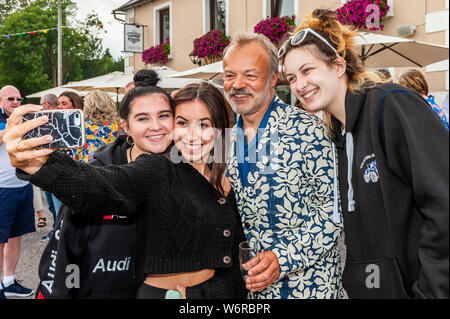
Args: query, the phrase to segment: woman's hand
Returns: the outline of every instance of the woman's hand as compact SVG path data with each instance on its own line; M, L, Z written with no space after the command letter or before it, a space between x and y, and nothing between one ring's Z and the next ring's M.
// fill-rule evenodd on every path
M7 121L6 132L3 137L3 141L10 157L11 165L24 171L29 174L33 174L39 170L44 165L50 155L55 149L41 148L34 149L36 147L51 142L53 138L49 134L38 138L32 138L25 140L22 139L27 132L48 122L48 118L44 116L26 122L22 122L22 116L28 113L42 110L42 106L29 104L15 108Z
M276 255L271 251L263 251L257 255L245 264L241 265L245 268L243 269L248 269L248 277L245 282L246 282L246 288L253 292L262 290L266 288L272 284L276 280L277 280L280 274L280 269L278 259Z

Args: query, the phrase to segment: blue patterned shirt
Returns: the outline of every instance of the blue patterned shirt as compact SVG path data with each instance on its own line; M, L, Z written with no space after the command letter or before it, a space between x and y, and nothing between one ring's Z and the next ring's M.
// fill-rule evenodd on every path
M236 125L231 135L230 154L227 173L236 195L236 199L246 237L258 252L271 251L277 255L280 266L280 276L271 286L254 294L255 298L267 299L290 298L340 298L342 291L340 258L337 242L342 230L341 218L333 218L333 210L335 194L333 187L334 175L332 144L325 134L323 124L315 115L309 114L298 108L285 104L275 96L269 112L267 125L263 131L258 133L256 155L256 162L248 166L247 184L243 183L237 157L238 139L242 134Z

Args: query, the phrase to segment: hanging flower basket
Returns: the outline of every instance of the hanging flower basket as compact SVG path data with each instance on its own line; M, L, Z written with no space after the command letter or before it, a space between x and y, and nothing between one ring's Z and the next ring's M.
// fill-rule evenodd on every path
M168 61L168 57L170 53L170 48L169 39L167 39L162 43L156 46L153 46L148 49L143 51L142 56L142 60L147 64L156 64L163 65L167 63Z
M356 28L361 29L369 29L370 31L383 30L385 26L380 23L390 9L389 5L387 4L387 0L351 0L336 10L336 13L340 22L347 25L352 25ZM373 6L373 5L377 6L377 10L373 10L368 6ZM379 22L374 24L374 20Z
M226 34L224 30L212 30L204 35L194 40L194 47L192 55L200 59L204 59L205 63L203 64L207 64L215 62L220 61L222 57L222 54L226 46L230 43L230 39Z
M269 38L272 43L277 46L289 37L289 32L293 31L295 27L295 15L291 16L275 17L268 18L259 22L254 28L254 32L257 33L262 34Z

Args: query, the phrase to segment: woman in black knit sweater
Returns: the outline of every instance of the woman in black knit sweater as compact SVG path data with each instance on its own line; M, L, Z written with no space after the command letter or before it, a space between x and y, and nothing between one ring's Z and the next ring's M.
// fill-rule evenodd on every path
M11 116L4 139L13 165L20 169L16 175L53 193L77 214L110 211L137 218L137 231L135 268L137 279L142 282L136 298L164 298L169 290L182 290L188 298L200 299L245 298L245 287L239 270L238 243L245 240L232 189L225 175L225 129L229 127L228 112L222 94L213 85L206 83L188 85L176 93L174 115L175 122L173 134L175 145L169 156L155 154L139 156L132 164L117 166L95 167L72 161L69 157L44 149L32 149L37 146L46 143L46 137L26 140L20 140L27 131L42 124L40 119L20 124L22 115L33 110L33 106L24 106L17 109Z

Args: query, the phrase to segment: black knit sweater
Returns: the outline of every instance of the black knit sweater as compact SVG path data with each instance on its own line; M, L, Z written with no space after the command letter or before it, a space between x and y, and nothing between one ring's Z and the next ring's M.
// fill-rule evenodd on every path
M203 269L213 269L239 286L242 282L239 267L238 242L245 241L233 191L224 199L194 167L186 163L175 164L162 155L142 155L129 165L96 167L77 162L62 154L53 153L48 161L39 171L31 176L17 169L17 176L34 184L52 193L77 214L89 214L108 211L112 214L125 215L137 215L136 273L139 280L143 280L147 274L164 274L195 271Z

